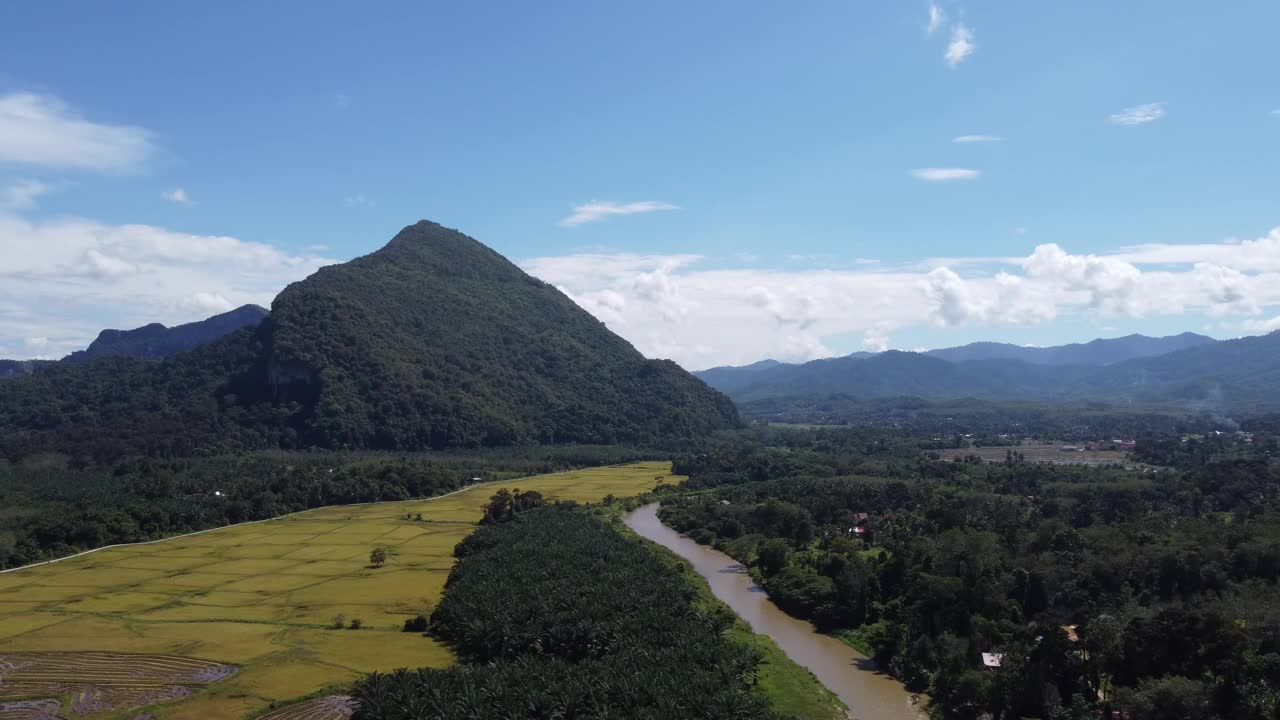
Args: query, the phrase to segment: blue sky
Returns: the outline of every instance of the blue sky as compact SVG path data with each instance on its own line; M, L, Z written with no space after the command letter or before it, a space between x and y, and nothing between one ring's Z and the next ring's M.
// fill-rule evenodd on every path
M1223 337L1280 328L1280 176L1280 68L1273 47L1280 5L1260 0L1213 6L1197 3L814 2L798 7L750 2L355 4L309 3L130 4L128 13L104 4L20 1L6 4L0 26L0 243L10 250L0 269L0 357L55 356L85 344L101 327L188 321L247 300L266 304L280 288L324 263L374 251L403 226L424 217L461 229L559 286L648 354L672 357L691 367L775 357L801 359L864 349L936 347L987 338L1045 345L1132 332L1162 334L1192 330Z

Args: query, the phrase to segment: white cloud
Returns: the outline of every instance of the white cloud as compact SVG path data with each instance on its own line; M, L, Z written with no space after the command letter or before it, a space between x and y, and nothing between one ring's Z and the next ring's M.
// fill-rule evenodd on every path
M1268 333L1280 330L1280 315L1264 320L1251 320L1244 323L1243 327L1249 331L1261 333Z
M625 203L593 201L585 204L574 206L570 215L560 221L560 225L570 227L601 220L611 216L621 216L665 210L676 210L680 207L669 203L657 201L644 201Z
M347 207L371 207L374 202L361 192L344 197L343 202Z
M1188 245L1140 245L1107 254L1074 254L1056 244L1041 244L1022 256L1003 258L953 258L940 267L935 261L908 268L845 265L851 269L768 270L749 265L730 269L704 269L705 259L695 255L594 254L536 258L520 263L527 271L561 288L582 306L651 357L669 357L691 368L747 363L767 357L797 362L837 354L830 349L838 342L875 350L889 346L889 335L909 328L975 326L989 327L1036 326L1070 315L1085 315L1102 324L1109 318L1197 313L1220 318L1224 324L1234 318L1242 329L1280 328L1280 321L1258 320L1280 313L1280 232L1279 228L1256 240Z
M862 348L867 351L876 352L883 352L890 349L890 339L888 333L891 328L888 323L881 322L870 328L865 331L862 341Z
M0 97L0 163L12 163L55 168L115 172L125 172L137 169L153 151L149 133L141 128L92 122L81 118L57 98L30 93L14 93Z
M175 324L196 320L249 303L268 306L281 288L334 261L319 256L290 254L271 245L228 237L187 234L147 225L112 225L76 218L35 222L0 212L0 233L5 251L0 254L0 345L7 353L28 357L64 354L87 345L104 327L129 328L152 322ZM50 344L39 352L18 344L20 338L46 337Z
M1261 312L1252 286L1253 278L1235 269L1211 263L1203 262L1194 264L1193 275L1209 305L1208 311L1210 315L1218 316L1231 314L1240 315L1255 315Z
M977 179L980 174L979 170L963 168L923 168L912 170L910 174L919 179L932 182Z
M1112 124L1130 127L1150 123L1163 117L1165 113L1164 103L1149 103L1128 108L1109 116L1109 120Z
M107 279L116 278L137 273L140 269L135 265L121 258L104 253L96 248L88 248L80 261L71 267L76 273L97 279Z
M973 323L980 324L1010 326L1034 325L1054 318L1058 313L1052 291L1023 277L1001 272L990 278L965 279L948 267L939 267L928 272L921 283L928 305L928 321L938 327L955 327Z
M198 292L179 301L179 306L185 310L189 310L202 317L228 312L236 308L236 304L218 292Z
M988 143L999 142L1004 139L1000 136L980 134L974 134L972 135L963 135L953 138L952 143Z
M35 207L37 198L50 192L52 188L47 184L38 180L28 179L17 181L0 191L0 209L17 210L27 210Z
M178 204L191 204L192 202L188 194L182 187L177 187L170 191L167 191L161 194L165 199Z
M1233 239L1219 243L1179 244L1151 243L1123 248L1113 256L1130 263L1172 265L1207 262L1243 271L1280 272L1280 226L1260 238L1242 241Z
M946 61L950 67L955 68L976 50L976 45L973 40L972 30L962 24L955 24L945 54Z
M1141 271L1132 264L1112 258L1089 255L1081 256L1069 254L1056 244L1039 245L1023 264L1030 277L1057 284L1068 291L1082 292L1086 295L1088 307L1095 310L1140 316L1144 310L1144 302L1148 299L1140 290Z
M931 2L928 7L928 16L927 33L931 35L939 29L945 20L945 14L941 8L935 3Z
M931 319L936 325L945 327L962 325L980 319L985 312L985 308L973 295L967 282L951 269L944 267L930 271L924 281L923 287L931 308Z

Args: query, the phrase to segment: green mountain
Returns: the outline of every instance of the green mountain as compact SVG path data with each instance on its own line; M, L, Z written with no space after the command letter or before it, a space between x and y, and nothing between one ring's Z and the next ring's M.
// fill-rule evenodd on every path
M30 376L0 383L0 448L11 457L52 449L101 457L135 452L176 455L252 447L414 449L559 442L644 443L696 436L737 424L733 402L669 361L649 360L555 288L528 275L488 247L456 231L425 221L402 230L384 249L345 264L327 267L282 291L263 323L157 364L115 357L82 364L60 363Z
M237 309L202 320L169 328L159 323L153 323L131 330L103 330L94 342L85 350L73 352L62 360L66 362L85 362L105 356L124 356L152 360L163 359L201 346L245 327L256 327L269 314L267 309L254 305L245 305Z

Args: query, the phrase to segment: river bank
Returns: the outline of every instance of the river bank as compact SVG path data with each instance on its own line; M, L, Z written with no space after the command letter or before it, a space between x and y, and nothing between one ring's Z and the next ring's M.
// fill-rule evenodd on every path
M809 623L786 615L769 600L766 593L751 578L746 568L732 558L709 547L700 545L663 524L657 517L658 504L652 503L629 513L622 520L632 531L666 548L682 558L708 582L714 595L732 609L753 631L770 637L788 658L807 669L848 707L851 716L860 720L920 720L927 715L913 701L913 696L896 680L875 670L872 661L836 638L816 632Z

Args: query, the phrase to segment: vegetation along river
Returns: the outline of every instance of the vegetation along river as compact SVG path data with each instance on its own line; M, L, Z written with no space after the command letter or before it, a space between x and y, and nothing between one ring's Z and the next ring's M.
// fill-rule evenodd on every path
M657 517L658 504L654 503L635 510L624 518L625 524L638 534L667 548L683 558L708 581L715 596L732 608L755 632L769 636L789 658L813 672L820 682L843 700L856 720L918 720L925 717L924 710L913 703L911 694L896 680L875 670L873 662L836 638L816 632L810 623L791 617L776 607L750 576L746 568L728 555L697 543L663 524Z

